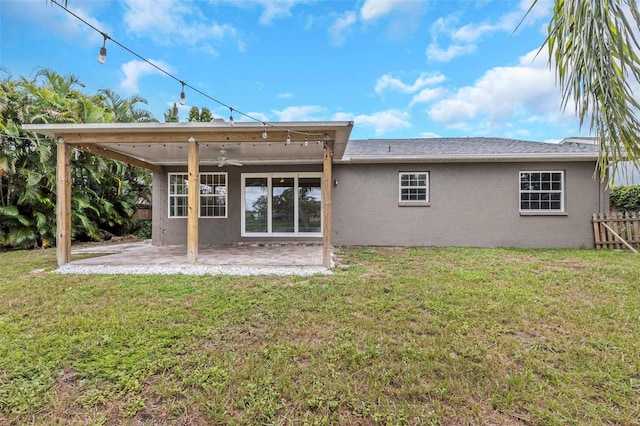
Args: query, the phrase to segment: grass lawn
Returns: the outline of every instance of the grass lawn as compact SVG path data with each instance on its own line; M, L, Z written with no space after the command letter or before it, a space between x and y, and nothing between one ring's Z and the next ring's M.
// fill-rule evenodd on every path
M296 424L409 424L502 424L640 424L640 256L621 252L577 250L522 250L443 248L344 248L340 252L342 266L331 276L302 277L80 276L55 274L55 250L0 253L0 424Z

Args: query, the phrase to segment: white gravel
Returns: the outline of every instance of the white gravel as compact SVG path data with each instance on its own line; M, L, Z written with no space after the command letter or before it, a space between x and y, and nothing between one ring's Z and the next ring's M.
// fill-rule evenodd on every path
M325 267L305 266L222 266L200 265L181 265L124 266L102 265L78 265L66 264L55 271L62 274L148 274L171 275L179 274L188 275L231 275L244 276L263 275L296 276L327 275L333 273Z

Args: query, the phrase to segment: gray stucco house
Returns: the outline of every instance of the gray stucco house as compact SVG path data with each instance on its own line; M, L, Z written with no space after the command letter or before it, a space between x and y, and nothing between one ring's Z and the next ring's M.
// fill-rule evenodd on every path
M330 266L330 245L457 246L492 247L594 247L591 214L607 211L608 195L605 183L596 178L597 145L574 138L557 144L494 138L451 138L350 140L353 122L328 122L228 123L218 119L212 123L64 124L30 125L25 127L58 140L57 215L58 232L57 243L59 265L70 262L71 149L78 149L153 170L153 213L152 240L155 245L186 245L189 262L196 263L199 245L304 241L322 241L324 265Z
M594 178L597 153L591 145L542 143L493 138L444 138L438 139L349 140L343 155L334 159L332 184L332 243L339 245L522 247L594 247L591 214L602 210L608 203L605 185ZM201 205L200 241L205 244L246 242L299 241L319 240L322 236L320 215L321 203L322 166L318 164L274 164L219 167L213 165L200 168L208 181L224 182L224 201L218 202L222 209L205 211ZM184 244L187 225L177 197L179 182L185 182L185 167L166 167L166 173L154 175L153 244Z

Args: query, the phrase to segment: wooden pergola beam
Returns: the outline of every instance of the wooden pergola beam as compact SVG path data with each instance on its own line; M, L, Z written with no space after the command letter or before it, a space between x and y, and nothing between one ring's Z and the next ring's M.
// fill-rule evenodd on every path
M187 221L187 255L189 263L194 264L197 262L198 252L198 227L200 186L199 177L199 149L198 142L192 137L190 137L188 147L188 198Z
M71 147L67 144L63 138L57 138L57 153L56 188L56 249L58 266L63 266L71 261L71 156Z
M332 196L332 169L333 147L333 140L329 140L324 142L323 159L323 185L322 183L323 222L322 226L323 232L323 266L329 269L332 267L331 250L331 224Z
M157 173L162 173L164 169L160 166L123 154L94 145L74 145L73 147L79 150L126 163L130 165L147 169Z
M103 132L81 133L69 133L64 135L66 142L70 144L92 145L97 144L131 144L184 143L185 132L153 132L149 131L145 133L139 132ZM262 137L262 133L254 130L221 131L217 129L190 129L193 136L201 143L274 143L285 142L288 135L293 143L303 143L306 138L312 139L316 136L307 137L304 133L281 131L283 130L268 130L266 139ZM320 140L325 139L325 133L330 140L335 140L336 131L331 130L326 132L321 136L317 136Z

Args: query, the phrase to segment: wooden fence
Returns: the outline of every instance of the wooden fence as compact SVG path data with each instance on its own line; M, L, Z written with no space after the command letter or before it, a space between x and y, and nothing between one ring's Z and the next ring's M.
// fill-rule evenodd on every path
M630 246L640 250L640 212L624 213L615 213L593 214L592 218L595 241L595 245L597 249L607 248L620 249L629 249Z

